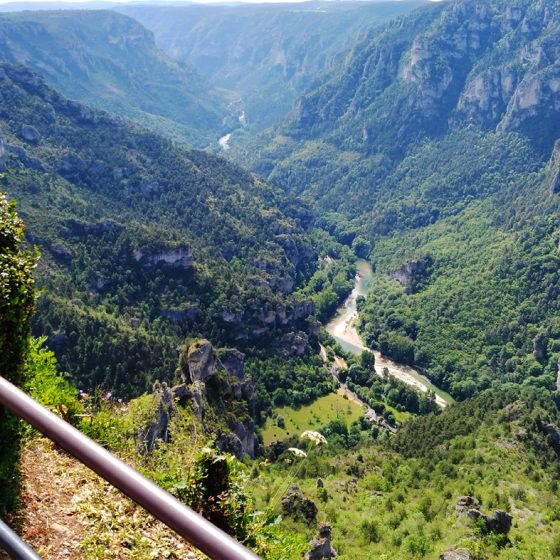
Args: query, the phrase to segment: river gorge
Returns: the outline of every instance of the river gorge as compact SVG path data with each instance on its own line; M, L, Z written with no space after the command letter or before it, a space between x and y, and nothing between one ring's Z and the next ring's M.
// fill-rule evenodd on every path
M367 297L373 281L373 271L371 265L366 260L358 260L354 288L344 303L338 310L336 315L326 326L327 330L345 351L358 355L367 349L362 340L355 325L358 316L357 307L357 300L358 296ZM454 402L451 396L431 383L428 379L412 367L396 362L374 350L376 370L380 376L385 368L390 375L424 392L433 391L438 405L442 407L448 406Z

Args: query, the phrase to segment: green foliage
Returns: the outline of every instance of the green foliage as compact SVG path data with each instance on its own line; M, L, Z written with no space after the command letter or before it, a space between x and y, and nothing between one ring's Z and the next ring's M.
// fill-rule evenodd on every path
M410 337L394 332L390 332L380 335L378 343L380 352L384 355L389 356L396 361L406 364L414 364L414 343Z
M329 444L305 463L295 477L303 492L309 495L316 493L317 476L322 480L328 499L317 501L319 521L328 521L332 526L333 545L342 560L357 558L387 558L401 560L416 558L437 559L445 551L466 547L477 560L509 560L516 558L550 559L556 540L558 521L553 516L558 498L550 489L550 483L558 476L559 462L558 450L542 426L552 425L558 430L560 417L556 405L545 392L509 387L500 393L488 391L466 402L449 407L438 416L430 415L404 423L395 437L374 443L363 441L356 449L342 449L332 444L344 427L332 425L328 436ZM465 495L476 497L481 503L480 510L491 515L495 509L506 509L513 517L513 527L507 536L475 530L467 516L456 511L457 499ZM258 507L279 507L273 493L292 473L292 468L281 459L276 463L261 463L255 483ZM283 519L281 525L287 532L312 533L306 526Z
M313 273L316 260L306 233L312 218L309 209L301 202L220 158L200 152L183 149L151 133L69 101L49 89L39 78L24 68L3 64L0 90L4 99L0 113L4 143L9 144L3 188L25 211L31 239L43 250L36 280L42 291L33 325L34 335L48 337L47 343L55 352L62 369L71 373L74 384L88 392L98 385L121 396L142 394L156 378L170 381L175 367L175 349L186 335L205 336L217 344L235 344L250 352L265 348L288 332L306 331L313 307L291 293ZM23 125L34 126L42 136L37 144L22 142L20 133Z
M214 142L222 128L222 119L228 114L226 97L216 90L207 87L196 73L159 50L156 46L153 35L131 18L111 11L94 10L82 11L61 10L57 11L31 11L2 14L0 18L0 45L4 61L17 64L22 61L45 78L47 82L68 97L131 119L158 132L202 148ZM115 35L121 37L119 41L114 40Z
M21 220L17 217L14 204L9 203L4 195L0 193L0 374L11 382L20 387L25 384L26 376L24 361L28 350L30 317L33 310L35 295L33 273L37 256L22 248L24 227ZM20 423L4 407L0 407L0 476L0 514L3 516L16 505L18 476L17 463L19 452Z
M26 382L25 386L26 392L44 406L56 413L69 423L76 425L81 421L80 417L84 412L83 404L79 399L78 391L69 383L68 378L57 372L57 363L53 352L43 347L46 338L40 339L31 339L29 351L26 362Z
M317 73L322 72L341 51L351 45L357 36L373 30L383 22L417 7L417 2L408 1L399 3L345 4L322 3L319 11L315 5L293 7L284 5L230 6L126 6L118 9L139 21L155 34L158 45L175 58L198 71L212 85L232 91L243 111L241 122L231 121L231 128L261 129L271 125L291 109L293 99L310 84Z
M559 57L560 13L554 0L518 2L519 18L504 27L498 22L511 9L507 0L491 0L481 14L469 4L438 3L404 16L355 44L354 48L298 99L291 114L281 124L247 143L235 153L239 160L306 198L318 212L317 224L341 241L366 254L365 240L376 272L372 295L360 308L364 339L370 345L404 361L419 365L434 382L461 400L495 384L513 382L552 389L559 346L556 337L558 196L550 191L557 176L558 146L548 163L557 135L558 105L556 95L540 97L530 111L516 104L526 78L543 85L555 71L551 62ZM504 70L521 77L503 99L494 96L491 76L503 75ZM525 64L525 49L537 44L547 56L535 77ZM479 26L479 41L464 45L459 41L471 24ZM431 265L417 274L408 266L428 256ZM531 22L534 35L529 40L521 22Z
M249 359L246 365L247 374L251 377L255 386L257 398L257 414L262 422L271 414L273 408L287 406L294 408L311 403L319 397L330 393L333 388L332 378L326 370L319 356L314 356L307 359L301 359L283 360L279 358L259 359Z

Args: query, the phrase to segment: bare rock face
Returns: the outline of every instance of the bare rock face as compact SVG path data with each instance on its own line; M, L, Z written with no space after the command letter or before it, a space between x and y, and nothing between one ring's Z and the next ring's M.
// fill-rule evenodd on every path
M549 191L551 195L556 194L560 192L560 168L553 176L550 184Z
M38 130L34 127L30 125L23 125L19 136L25 141L31 144L36 144L41 140L41 135Z
M302 356L306 351L308 343L308 337L306 333L300 331L293 333L287 333L274 341L274 349L282 356L288 358Z
M173 393L166 383L155 382L153 390L155 407L157 407L156 419L141 432L138 447L138 451L143 454L151 452L157 445L158 441L168 442L168 429L170 417L173 409Z
M240 381L244 380L244 354L235 349L226 349L219 352L219 359L221 364L228 374L236 378Z
M552 153L550 163L552 170L552 177L549 189L551 196L560 192L560 140L556 140ZM1 139L0 142L1 145Z
M8 148L8 144L4 136L0 133L0 158L2 158L7 154Z
M331 526L327 523L320 523L318 529L318 533L309 544L310 550L305 555L305 560L315 560L330 559L336 557L337 553L331 546Z
M439 560L472 560L472 557L469 551L465 549L459 549L447 551L440 555Z
M509 102L506 112L497 129L505 132L519 129L524 123L530 119L545 117L545 111L559 112L560 108L560 69L555 65L535 73L527 73L516 89Z
M418 286L421 281L429 272L430 267L433 263L433 260L429 255L421 259L416 259L407 263L399 269L390 274L391 278L397 280L402 286L406 287L409 293L414 293L418 288Z
M312 522L316 522L318 510L315 503L304 495L300 487L296 484L291 484L284 495L281 500L282 510L284 514L298 520L298 519L309 523Z
M181 366L184 382L189 382L193 383L197 381L205 382L214 372L215 358L214 351L212 345L208 340L202 339L193 344L185 351L181 357Z
M211 407L217 416L228 416L227 426L231 431L223 432L221 427L217 435L216 444L221 451L234 454L239 460L246 454L253 459L258 452L258 443L253 416L255 407L254 387L251 380L245 378L244 355L236 349L219 349L215 351L209 340L201 339L190 344L181 354L179 372L183 383L173 388L173 395L181 405L190 404L198 418L204 425L206 412ZM246 413L239 415L240 406L235 402L240 400ZM234 406L238 412L233 420L230 413Z
M171 269L178 269L187 270L192 268L194 259L190 248L185 246L173 249L163 249L151 254L145 254L145 250L139 249L133 250L132 257L136 262L140 262L144 267L153 267L162 266Z
M480 502L475 498L471 496L462 496L457 500L456 507L456 514L466 514L471 509L478 509L480 506Z

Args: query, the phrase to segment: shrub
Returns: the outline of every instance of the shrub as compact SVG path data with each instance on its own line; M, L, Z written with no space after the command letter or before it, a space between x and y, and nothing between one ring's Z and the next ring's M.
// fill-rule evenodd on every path
M29 338L29 322L34 303L34 285L32 273L37 257L22 249L24 227L16 214L14 205L8 202L5 196L0 193L0 372L11 382L21 386L24 381L24 359L27 351ZM0 515L4 516L6 512L15 509L17 494L17 463L19 451L18 435L19 429L17 420L3 409L0 409L0 484Z

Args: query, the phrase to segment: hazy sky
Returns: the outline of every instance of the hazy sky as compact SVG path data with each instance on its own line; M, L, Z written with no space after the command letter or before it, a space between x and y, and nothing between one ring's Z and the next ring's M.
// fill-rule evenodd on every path
M88 0L62 0L62 2L58 2L57 0L0 0L0 4L13 3L21 4L30 3L82 3L80 4L88 3ZM278 3L301 2L306 0L230 0L233 1L240 1L250 3ZM129 3L159 3L158 0L106 0L110 3L116 2ZM229 0L193 0L198 3L210 3L215 2L224 3ZM103 2L103 0L92 0L92 2L97 3ZM175 0L162 0L166 3L172 2ZM432 1L442 1L440 0L429 0ZM396 2L400 0L392 0ZM182 0L176 0L180 2Z

